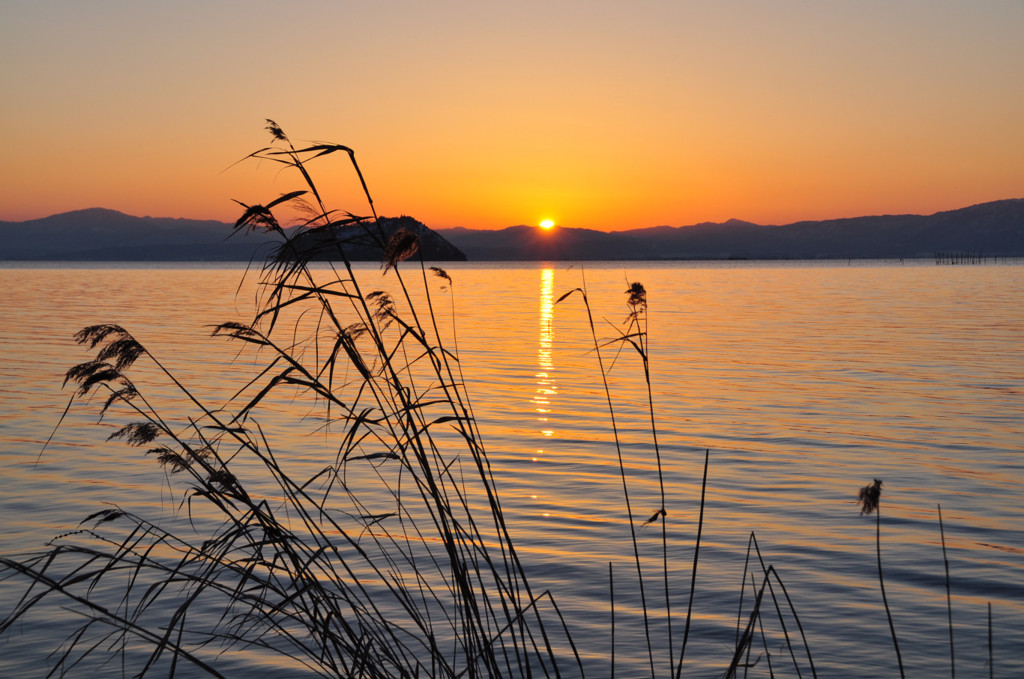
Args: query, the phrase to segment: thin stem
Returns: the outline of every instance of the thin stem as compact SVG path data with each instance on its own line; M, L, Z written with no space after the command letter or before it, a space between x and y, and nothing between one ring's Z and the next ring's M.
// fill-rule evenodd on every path
M640 328L640 320L636 321L638 332L638 340L642 360L647 391L648 410L653 444L656 457L656 461L660 499L661 521L661 538L664 594L665 600L668 647L668 657L670 664L674 654L669 575L669 564L667 544L667 527L666 500L664 476L656 423L650 372L648 321L646 307L642 317L644 327Z
M954 634L952 613L950 575L944 532L944 525L941 510L941 505L937 505L945 573L945 583L947 599L947 610L950 651L951 673L951 678L955 679L955 665Z
M884 584L880 546L880 507L876 509L876 546L877 562L880 586L883 602L886 612L899 667L901 678L905 679L905 673L897 637L891 612L887 599Z
M681 675L689 633L691 625L692 612L698 563L705 506L706 489L709 457L709 449L706 449L701 494L699 520L692 567L690 588L686 619L679 661L676 667L675 678L679 679Z
M614 679L615 673L615 608L614 585L612 563L609 561L609 593L611 620L610 659L610 678Z

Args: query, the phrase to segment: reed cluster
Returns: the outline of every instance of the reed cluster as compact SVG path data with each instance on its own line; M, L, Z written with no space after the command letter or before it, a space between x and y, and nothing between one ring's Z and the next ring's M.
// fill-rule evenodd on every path
M132 675L172 673L185 664L219 677L217 658L230 648L261 649L324 676L367 677L558 676L574 659L555 656L552 637L565 636L549 593L532 591L506 527L503 512L456 359L442 338L433 311L428 278L446 281L445 271L419 269L427 296L425 316L410 300L406 279L397 265L416 251L416 238L404 230L383 241L367 186L362 183L370 216L328 210L307 167L311 160L342 153L362 180L352 149L336 144L293 145L277 124L267 121L275 144L249 156L293 170L305 186L262 205L246 205L234 228L277 233L281 243L260 271L260 306L250 322L225 322L212 330L254 352L263 367L227 404L206 405L124 329L111 324L84 328L76 338L97 354L66 373L78 400L102 394L102 408L129 420L110 437L142 449L182 483L191 526L208 530L170 531L118 506L97 513L43 554L0 562L5 571L25 575L32 584L0 624L4 633L43 601L57 596L82 621L54 663L60 675L99 654L120 652ZM259 409L277 398L306 400L310 414L335 440L334 459L320 461L315 473L298 476L289 458L273 450L260 425ZM410 313L401 315L391 292L363 289L346 254L346 239L376 240ZM193 411L183 420L169 420L131 379L132 364L150 360ZM325 277L313 272L301 236L313 230L336 241L336 264ZM306 216L299 229L283 229L274 211L295 206ZM97 594L119 589L118 606L111 607Z

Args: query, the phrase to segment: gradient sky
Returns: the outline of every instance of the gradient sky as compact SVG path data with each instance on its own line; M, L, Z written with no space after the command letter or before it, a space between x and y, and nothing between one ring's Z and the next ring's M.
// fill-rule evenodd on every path
M131 214L233 220L239 212L231 199L263 203L296 184L270 167L231 163L268 142L262 120L273 117L293 139L334 141L354 147L382 215L410 214L433 227L495 228L552 218L561 225L609 230L738 218L766 224L882 213L930 213L996 199L1024 197L1024 0L845 0L561 2L294 1L0 0L0 122L7 133L0 151L0 220L23 220L86 207L107 207ZM318 172L334 208L366 212L346 165L332 160Z

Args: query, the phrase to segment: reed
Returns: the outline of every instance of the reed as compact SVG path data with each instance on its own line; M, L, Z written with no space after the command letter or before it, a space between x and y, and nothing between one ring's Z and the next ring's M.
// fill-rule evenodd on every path
M937 505L937 509L943 558L947 607L947 614L949 637L951 679L955 679L956 673L956 667L954 637L954 631L952 609L952 600L950 578L949 562L946 547L944 524L942 517L941 505Z
M683 632L677 660L672 632L673 620L670 591L678 591L680 584L670 575L667 526L670 520L665 501L665 483L660 449L658 442L648 349L647 291L641 282L629 282L626 291L627 317L610 339L599 339L585 284L565 293L554 302L559 304L573 296L581 297L591 335L592 349L595 356L608 409L631 542L636 586L639 594L650 677L672 676L678 679L683 676L686 653L693 618L699 559L704 522L710 458L710 450L705 451L701 489L685 615L680 622ZM621 349L638 357L646 391L651 442L654 449L660 505L639 527L645 527L657 522L661 524L660 554L661 572L653 575L644 571L630 491L629 471L625 462L609 376L612 364L621 362ZM748 669L754 665L742 663L742 659L749 650L758 630L767 652L768 639L777 635L765 632L765 619L761 605L766 588L774 605L774 615L770 618L780 626L783 647L788 651L796 676L802 676L800 654L805 655L806 667L812 676L817 676L805 634L793 603L773 566L766 564L758 549L762 581L745 630L740 634L738 620L735 650L725 672L730 678L741 668ZM653 577L664 593L662 613L657 610L659 604L649 596L646 582ZM802 651L795 646L784 621L787 615L791 616L800 630ZM661 616L666 632L663 638L652 634L652 619ZM615 677L614 614L612 621L611 677ZM740 597L740 617L743 612L743 592L747 573L745 568ZM786 603L782 604L775 592L776 585L784 595ZM614 358L605 360L605 351L615 349ZM609 577L610 589L614 581L610 563ZM774 676L769 660L769 673Z
M258 272L261 293L254 319L221 323L211 333L238 343L264 366L229 402L208 406L125 329L115 325L93 325L76 336L96 357L69 370L65 380L75 386L74 401L101 396L103 414L128 420L111 437L150 454L179 484L192 530L171 531L119 506L94 514L44 552L21 559L3 558L0 567L27 578L29 586L0 623L0 633L7 633L33 610L54 598L81 620L53 664L56 675L117 654L129 674L174 673L182 664L219 677L218 658L229 648L259 649L324 676L369 677L559 676L578 672L579 660L550 594L532 589L509 534L462 376L428 305L429 319L420 316L400 265L418 250L415 236L402 230L388 238L379 227L370 195L352 149L336 144L294 145L277 124L267 121L274 144L248 156L295 173L303 186L261 205L244 204L235 231L260 230L278 235L281 244ZM335 434L335 457L305 475L272 448L260 425L260 409L280 399L304 399L321 427ZM331 155L347 157L362 186L369 217L328 209L308 167L311 162ZM386 291L363 289L346 255L347 238L375 241L385 254L384 266L408 312ZM131 378L133 363L149 360L192 413L172 422ZM335 243L334 265L326 278L311 271L304 235L313 232ZM432 281L452 281L442 269L429 270L417 267L429 306ZM293 206L304 216L297 229L284 229L275 212ZM101 591L121 591L116 609L102 604Z
M873 483L863 487L859 493L859 500L862 514L875 514L876 522L876 551L878 576L880 589L894 647L901 678L905 677L905 673L902 658L891 611L885 589L882 562L880 524L881 519L880 504L880 498L883 481L876 478Z

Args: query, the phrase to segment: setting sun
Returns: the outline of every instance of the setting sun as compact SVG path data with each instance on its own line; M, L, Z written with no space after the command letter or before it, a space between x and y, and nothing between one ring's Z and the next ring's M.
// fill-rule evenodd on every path
M539 226L543 229L548 230L552 229L555 225L554 221L550 219L545 219L540 222Z

